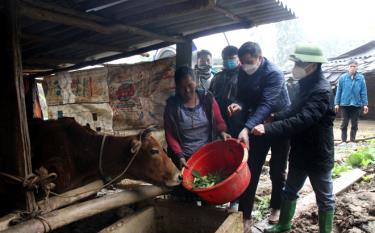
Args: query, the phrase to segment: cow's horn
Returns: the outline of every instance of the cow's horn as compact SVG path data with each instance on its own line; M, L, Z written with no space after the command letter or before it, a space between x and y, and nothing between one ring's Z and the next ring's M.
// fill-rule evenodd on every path
M141 139L144 139L149 136L150 133L157 130L158 126L156 125L153 125L149 126L141 132Z

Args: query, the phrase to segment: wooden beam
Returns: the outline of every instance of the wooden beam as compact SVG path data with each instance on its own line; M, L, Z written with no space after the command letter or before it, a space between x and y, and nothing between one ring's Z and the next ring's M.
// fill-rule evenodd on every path
M137 233L154 232L153 229L155 228L156 220L155 222L156 217L155 208L153 207L148 207L144 209L133 214L129 216L127 216L117 221L111 225L101 230L99 233Z
M78 69L87 66L94 65L107 62L118 59L135 55L147 52L153 50L158 49L172 45L175 43L167 42L160 43L141 48L115 55L91 61L83 62L70 67L62 68L40 73L32 74L27 76L28 78L37 77L41 77L49 75L54 73L76 69ZM199 32L190 34L185 36L185 40L189 40L200 37L216 33L245 28L251 27L251 22L242 22L238 23L215 27Z
M45 56L47 57L33 57L25 59L23 60L24 64L33 64L38 65L36 64L44 65L48 65L57 66L63 64L75 64L80 62L82 60L78 58L64 58L52 57L54 56L49 57Z
M91 32L85 33L81 32L67 38L63 39L55 39L55 41L53 41L46 43L41 43L41 46L34 47L29 49L25 49L23 52L23 58L26 59L35 56L40 55L44 55L49 53L53 53L55 51L70 45L74 43L79 43L83 41L87 38L94 35L96 33Z
M192 40L189 41L184 43L178 43L176 49L176 68L180 67L181 66L185 66L191 67L192 65Z
M55 10L45 9L39 6L40 4L36 5L29 2L23 1L23 4L21 6L21 13L23 16L32 18L38 20L47 21L62 24L79 28L86 30L90 30L98 33L111 35L111 34L124 32L143 36L148 37L159 40L177 43L184 42L181 38L163 35L148 31L140 28L119 23L114 23L101 17L97 16L93 16L83 12L76 13L66 9L62 12L57 10L59 7L54 7ZM108 22L107 24L101 23L97 21L105 22L104 21ZM92 20L94 17L96 21ZM48 4L43 4L44 6Z
M103 63L122 58L140 54L143 53L153 50L169 46L173 44L175 44L171 42L162 42L157 44L145 47L131 51L112 56L107 57L98 59L97 60L87 61L68 67L52 70L50 71L33 74L26 76L26 78L41 77L42 77L59 72L72 70L82 68L82 67L94 65Z
M39 218L44 220L33 219L19 224L2 232L3 233L24 233L43 232L47 232L79 220L125 205L130 204L154 197L164 194L169 190L156 186L150 185L148 186L143 186L133 190L129 190L102 197L77 204L45 214ZM42 223L48 223L48 227L47 227Z
M7 0L3 1L5 6L5 13L0 15L0 26L3 30L6 36L0 39L0 75L2 83L0 94L0 105L4 110L0 116L0 146L1 164L0 168L4 172L25 178L32 173L31 158L31 152L25 102L24 86L22 72L22 62L19 39L20 39L20 25L18 8L19 10L18 1ZM37 209L35 198L32 190L26 190L26 209L31 212ZM22 184L18 184L19 191L15 188L11 196L24 195L22 187Z
M109 45L102 44L98 43L94 43L84 38L81 40L72 40L71 43L67 44L69 46L76 48L82 48L80 47L89 48L94 48L97 50L103 51L104 52L108 51L119 52L124 52L129 50L127 48ZM56 45L56 49L58 49L62 48L61 43L55 39L57 38L52 37L35 35L33 34L26 33L22 34L22 39L28 41L33 41L36 43L40 42L55 43ZM23 48L23 52L28 52L28 50ZM51 53L51 50L48 50L48 53Z
M9 228L9 223L13 220L20 217L18 213L11 213L9 214L4 216L0 218L0 232L4 230Z
M97 193L99 188L103 186L103 181L99 180L97 180L79 188L71 190L60 195L51 197L47 200L43 200L38 202L38 205L44 213L47 213L53 210L61 208L83 199Z

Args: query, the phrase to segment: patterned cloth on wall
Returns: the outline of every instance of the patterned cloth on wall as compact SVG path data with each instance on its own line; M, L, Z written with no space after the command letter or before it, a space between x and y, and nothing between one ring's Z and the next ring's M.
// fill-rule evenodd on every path
M43 84L45 91L45 93L49 106L54 105L58 105L74 103L97 103L108 102L107 70L106 68L97 68L93 69L71 72L62 72L55 75L51 76L45 78Z
M174 91L174 74L175 58L168 58L153 62L141 63L133 65L114 65L108 66L108 83L110 104L113 110L113 130L116 131L120 130L144 128L150 125L163 125L163 114L166 100Z
M83 103L81 104L71 104L61 105L49 106L48 111L49 115L49 119L56 119L62 116L67 117L73 117L80 124L84 126L88 124L90 128L98 132L111 134L113 133L112 124L112 112L111 108L108 103L100 103L96 104L88 103L90 104Z
M49 109L49 115L51 119L63 116L73 117L82 124L88 123L95 128L101 127L101 132L112 132L144 128L151 125L156 125L163 126L163 114L166 100L174 91L174 74L175 58L168 58L151 62L145 62L132 65L106 65L105 67L73 72L65 72L45 78L43 84ZM100 126L98 122L93 122L93 113L97 114L98 121L104 121Z

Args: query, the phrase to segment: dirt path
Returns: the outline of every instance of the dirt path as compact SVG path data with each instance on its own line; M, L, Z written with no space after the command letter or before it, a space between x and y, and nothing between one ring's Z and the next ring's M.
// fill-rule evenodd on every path
M269 168L266 164L263 168L259 183L258 185L257 194L258 197L263 198L270 199L271 189L272 185L269 176ZM358 147L360 147L366 143L360 142L355 145L335 146L335 162L342 163L347 156L352 153L356 151ZM357 133L357 139L361 139L375 136L375 121L361 120L359 123L359 129ZM341 120L337 119L334 123L334 134L336 142L340 141L341 133L340 126ZM309 193L313 191L310 183L308 179L307 179L303 188L300 192L300 198L302 198ZM254 215L260 220L257 212L255 211ZM350 125L349 124L348 136L350 129ZM265 215L267 214L267 210L265 210ZM338 199L338 204L340 201Z
M375 233L375 180L373 179L369 182L362 182L354 184L351 189L337 196L336 201L336 206L333 233ZM299 218L294 220L292 233L309 233L318 232L318 222L317 209L315 208L309 212L304 214ZM375 174L375 164L373 166L367 169L367 174Z
M356 139L361 139L373 136L375 136L375 121L365 120L359 120L357 135ZM336 119L334 123L334 135L335 141L340 141L341 139L341 132L340 127L341 119ZM349 123L348 130L348 137L349 139L350 125Z

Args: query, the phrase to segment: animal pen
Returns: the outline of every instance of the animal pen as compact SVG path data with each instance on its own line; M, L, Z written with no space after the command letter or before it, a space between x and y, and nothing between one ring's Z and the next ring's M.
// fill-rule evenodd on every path
M37 171L31 162L32 158L29 130L29 124L33 117L33 104L31 91L25 92L33 86L36 78L43 77L48 78L60 72L74 70L91 65L100 64L116 59L143 53L175 44L177 45L177 54L174 62L176 66L192 64L192 39L220 32L256 26L295 18L294 14L278 0L172 0L168 1L140 0L135 1L109 0L73 0L67 1L33 0L0 0L0 24L4 34L0 39L0 76L2 80L0 99L2 108L0 138L0 188L2 209L0 219L0 232L48 232L81 219L115 208L155 197L168 192L168 189L152 185L143 186L102 197L94 198L99 188L103 186L103 181L99 180L87 184L59 195L51 195L49 199L40 198L41 191L52 187L53 177L60 174ZM199 213L213 216L217 216L215 226L201 226L209 232L214 232L219 228L221 232L238 232L224 226L238 223L239 214L211 213L212 209ZM157 204L136 214L144 222L153 222L154 215L167 217L166 207L178 215L179 204ZM4 203L19 195L20 201L13 203ZM134 220L126 219L123 224L134 224ZM18 223L12 226L9 223L16 218ZM188 212L193 214L197 211L193 209ZM6 204L12 208L4 210ZM176 232L171 228L165 232ZM144 230L138 232L157 232Z

